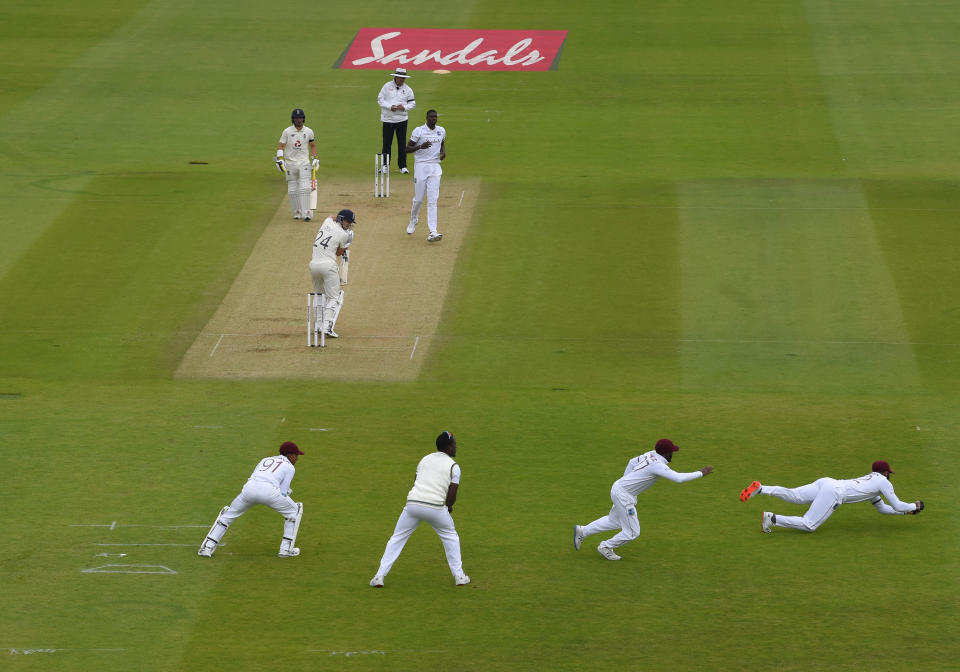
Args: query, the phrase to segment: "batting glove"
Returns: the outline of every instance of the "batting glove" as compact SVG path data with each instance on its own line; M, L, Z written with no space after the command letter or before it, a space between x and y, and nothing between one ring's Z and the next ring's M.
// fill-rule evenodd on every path
M319 162L318 158L315 157L312 161L312 168L316 171L319 167Z
M276 159L275 162L277 167L280 172L285 172L285 167L284 163L282 159Z

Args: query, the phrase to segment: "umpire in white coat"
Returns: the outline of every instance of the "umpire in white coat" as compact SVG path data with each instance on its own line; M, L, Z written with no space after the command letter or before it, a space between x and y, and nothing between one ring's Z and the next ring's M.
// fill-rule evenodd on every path
M384 157L391 155L391 150L394 134L397 140L397 164L401 173L408 173L406 158L406 142L408 118L408 112L416 107L414 92L404 81L410 77L405 68L397 68L392 75L392 80L383 85L377 98L382 126L382 153ZM390 166L385 164L382 172L387 172Z
M459 539L451 513L456 500L460 479L460 467L454 460L457 448L456 440L450 432L444 431L436 439L436 451L423 457L418 464L415 482L407 497L407 501L396 524L394 532L387 544L377 572L369 584L374 587L383 587L384 579L399 556L409 538L421 522L427 522L436 532L442 541L448 564L457 586L470 583L470 578L463 573Z

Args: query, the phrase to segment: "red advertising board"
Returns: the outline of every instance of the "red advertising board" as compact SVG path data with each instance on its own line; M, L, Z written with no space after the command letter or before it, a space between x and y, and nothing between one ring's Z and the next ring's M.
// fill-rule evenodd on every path
M346 69L382 69L402 67L412 70L484 70L543 71L556 69L567 31L516 30L413 29L393 28L361 28L334 67Z

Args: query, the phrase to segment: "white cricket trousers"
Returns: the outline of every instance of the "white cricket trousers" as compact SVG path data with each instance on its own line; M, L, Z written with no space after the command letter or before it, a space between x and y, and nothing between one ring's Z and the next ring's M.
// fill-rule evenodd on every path
M323 316L324 326L332 326L333 317L339 303L340 285L339 265L335 260L328 257L322 257L311 261L309 266L313 285L315 292L323 292L326 298L325 308Z
M431 233L437 233L437 207L442 170L439 163L418 163L414 167L414 194L411 211L410 222L415 225L419 220L419 213L425 197L427 201L427 220L428 228Z
M281 514L284 518L284 536L291 536L295 528L295 521L300 508L289 496L281 493L279 489L269 483L254 481L248 481L244 486L240 494L220 514L208 537L218 544L232 523L252 506L259 504L265 505ZM281 543L281 548L290 542L285 541Z
M831 478L822 478L810 484L791 489L778 486L762 486L761 493L779 498L790 503L801 504L811 504L804 516L786 516L776 515L775 525L809 532L813 532L829 518L842 502L843 496L842 489L837 481Z
M604 541L599 545L611 548L615 548L623 545L638 537L640 533L640 528L636 510L636 498L628 493L618 485L614 484L610 492L612 507L609 514L594 521L581 528L585 536L607 531L620 530L618 534Z
M235 498L226 511L222 513L220 517L224 522L231 523L250 508L257 504L265 505L276 511L285 517L294 517L298 509L296 503L288 496L281 493L279 489L265 482L249 481L244 485L240 494Z
M387 544L379 566L378 575L386 576L399 556L409 538L422 521L431 526L441 539L451 573L456 577L463 574L459 539L452 516L445 507L440 509L408 502L401 513L392 536Z
M312 167L310 163L300 164L294 164L285 162L288 193L292 214L296 216L304 216L309 211L312 176Z

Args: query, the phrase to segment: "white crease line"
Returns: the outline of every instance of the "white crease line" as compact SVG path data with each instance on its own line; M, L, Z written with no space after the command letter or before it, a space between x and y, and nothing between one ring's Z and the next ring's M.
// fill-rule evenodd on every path
M458 209L461 205L464 197L465 191L466 190L462 191L461 196L458 203Z
M331 428L307 428L312 432L316 431L323 432L331 431Z
M409 359L411 362L413 358L419 341L420 336L417 336L414 343Z
M213 356L224 337L226 335L222 333L220 337L215 345L211 351L209 357Z

